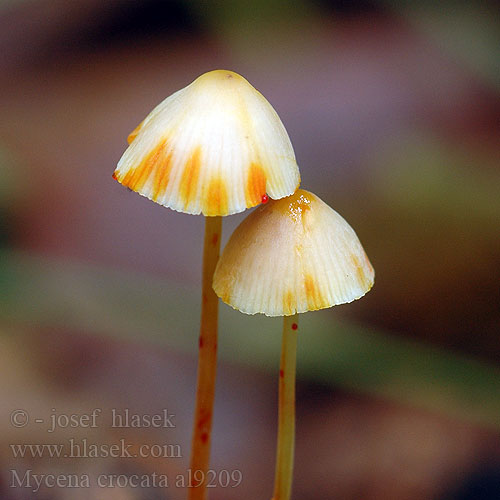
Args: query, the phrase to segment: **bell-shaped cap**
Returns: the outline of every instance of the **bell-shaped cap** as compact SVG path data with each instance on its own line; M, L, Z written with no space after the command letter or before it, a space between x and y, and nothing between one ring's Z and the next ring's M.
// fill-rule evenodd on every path
M216 293L223 301L239 311L249 314L263 313L269 316L282 316L325 308L352 301L361 297L371 288L374 282L374 271L354 231L341 216L315 195L300 188L294 195L261 206L244 219L231 236L218 263L214 276L213 287Z
M120 183L160 204L181 212L211 216L230 215L260 204L265 197L279 199L294 193L301 181L291 142L279 117L267 100L241 76L229 71L217 70L202 75L185 88L178 91L159 104L129 136L129 146L121 158L113 175Z

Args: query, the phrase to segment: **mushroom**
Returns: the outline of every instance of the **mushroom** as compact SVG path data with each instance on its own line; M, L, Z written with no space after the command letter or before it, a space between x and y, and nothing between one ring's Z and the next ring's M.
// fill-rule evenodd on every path
M217 70L203 74L188 86L174 93L155 108L128 137L129 146L121 158L113 175L118 182L159 204L180 212L206 215L203 261L201 322L199 345L198 373L191 467L197 488L190 489L190 498L206 498L205 481L208 468L216 370L218 300L212 289L212 277L219 256L222 216L237 213L266 201L270 198L277 199L290 195L298 188L300 177L293 149L286 131L277 114L267 100L241 76L231 71Z
M291 493L295 432L295 380L298 313L322 309L356 300L369 291L374 282L374 271L354 231L341 216L315 195L300 188L295 194L258 208L245 218L230 237L216 268L213 285L216 294L228 305L246 314L262 313L268 316L284 316L282 344L279 378L279 408L276 471L273 500L289 500Z

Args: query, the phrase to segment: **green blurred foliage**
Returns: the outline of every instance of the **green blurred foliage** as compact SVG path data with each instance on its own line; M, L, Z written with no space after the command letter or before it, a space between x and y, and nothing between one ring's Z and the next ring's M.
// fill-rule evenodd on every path
M451 0L436 2L429 0L422 1L408 0L401 1L385 0L384 2L400 14L404 15L411 23L433 43L450 55L459 63L465 65L484 80L488 82L498 90L500 87L500 28L498 3L491 1L482 1L462 2Z

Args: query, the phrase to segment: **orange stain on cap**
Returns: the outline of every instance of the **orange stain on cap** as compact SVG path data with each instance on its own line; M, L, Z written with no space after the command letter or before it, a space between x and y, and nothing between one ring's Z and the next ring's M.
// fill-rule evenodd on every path
M157 145L144 159L141 163L134 168L129 169L123 176L117 173L116 179L125 186L135 191L140 191L142 189L152 173L154 169L161 169L164 162L162 160L165 155L167 147L167 141L165 140Z
M186 163L182 175L179 187L179 195L184 205L184 209L187 209L195 199L197 192L198 182L200 174L201 164L201 148L197 147L192 154Z
M289 315L294 313L295 312L294 303L294 297L293 292L289 291L287 292L286 292L283 298L283 311L285 315Z
M368 286L369 284L369 280L366 275L364 269L359 260L356 256L352 255L351 260L355 268L357 278L360 283L364 286ZM373 269L370 262L369 262L367 257L365 255L365 262L366 266L369 270Z
M144 120L128 135L127 139L127 143L130 144L131 144L138 134L142 127L144 122Z
M364 258L366 266L370 274L374 274L374 270L372 265L367 255L365 254L364 253Z
M266 175L261 166L253 162L250 166L247 179L245 191L246 207L251 208L263 202L263 198L266 194L266 181L267 183Z
M275 203L273 209L293 220L295 222L300 222L305 223L306 215L311 210L311 204L313 201L311 194L304 190L298 189L295 193L288 197L282 198Z
M154 179L152 189L152 199L156 201L165 194L170 179L170 175L172 168L172 156L173 152L169 150L169 152L165 154L163 158L159 158L156 166Z
M307 274L304 279L304 283L306 295L308 306L310 310L315 310L325 306L325 302L318 288L317 284L314 279L311 275Z
M231 291L232 291L228 286L220 296L221 300L225 303L230 304L231 302Z
M208 216L222 216L228 214L228 197L226 183L221 177L214 177L209 183L205 195L203 213Z

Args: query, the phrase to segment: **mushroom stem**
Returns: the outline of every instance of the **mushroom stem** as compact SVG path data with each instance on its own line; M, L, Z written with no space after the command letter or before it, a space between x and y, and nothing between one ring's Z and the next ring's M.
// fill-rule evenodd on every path
M190 466L192 477L188 496L190 500L203 500L207 498L206 487L207 472L209 465L212 420L215 391L217 348L218 298L212 288L212 279L219 256L222 225L222 217L205 217L205 233L203 259L201 321L199 343L199 354L195 412Z
M280 364L279 381L279 402L277 452L273 500L289 500L291 495L293 471L295 436L295 385L298 315L297 314L290 316L285 316L283 326L282 348Z

